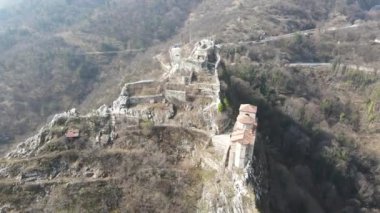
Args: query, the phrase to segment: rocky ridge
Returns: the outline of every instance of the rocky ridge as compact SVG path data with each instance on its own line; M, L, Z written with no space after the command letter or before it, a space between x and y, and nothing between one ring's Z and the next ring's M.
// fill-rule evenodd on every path
M48 197L54 195L54 188L46 186L68 184L72 185L91 184L100 182L111 183L121 181L118 177L98 162L106 156L111 155L120 156L137 154L144 150L127 148L135 145L131 138L155 138L162 143L168 143L165 139L165 132L172 136L176 132L185 132L176 146L178 163L182 165L185 158L193 166L199 165L199 177L203 185L200 198L196 199L196 209L201 212L255 212L255 195L245 182L248 177L247 170L236 172L224 171L223 153L218 152L210 141L212 136L220 132L216 121L217 109L219 102L220 85L218 75L218 70L221 59L219 52L220 46L216 45L213 40L205 39L196 43L191 51L189 45L174 45L170 51L170 64L160 61L165 72L160 80L144 80L125 84L119 96L111 106L104 105L98 109L83 116L74 109L57 115L36 134L21 143L0 162L0 183L17 191L14 187L18 186L35 185L39 187L41 195L31 196L31 200L40 200L36 203L40 205L52 202ZM1 198L0 203L3 210L20 210L21 206L17 207L13 201ZM70 129L79 129L80 137L72 139L64 134ZM91 153L96 153L97 157L92 163L88 163L85 159L90 157ZM155 166L149 169L158 170L159 166ZM154 208L138 205L138 208ZM29 165L33 160L38 164ZM48 163L48 169L43 167ZM181 55L190 55L185 58Z

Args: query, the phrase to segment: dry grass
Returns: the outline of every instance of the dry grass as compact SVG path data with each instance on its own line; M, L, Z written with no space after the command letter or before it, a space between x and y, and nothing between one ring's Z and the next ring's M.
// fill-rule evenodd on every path
M10 176L0 179L2 186L2 194L7 196L0 196L0 204L11 204L11 208L20 211L27 209L39 209L42 202L48 203L48 208L62 211L85 212L91 212L103 209L110 211L119 209L129 211L148 209L160 209L164 212L170 212L182 210L193 211L198 200L201 195L202 169L196 168L194 162L191 158L189 149L193 150L197 144L203 144L203 137L195 132L179 128L160 128L152 130L146 137L141 133L142 129L128 132L119 131L119 138L115 140L112 147L104 149L92 148L80 151L76 149L42 155L27 159L1 160L1 165L9 167L8 171ZM36 171L40 172L41 181L21 183L19 187L12 184L8 180L17 176ZM89 172L95 172L100 178L86 178L85 175ZM51 176L54 170L59 172L57 177ZM44 189L50 191L49 197L43 193ZM32 191L26 189L28 186L37 189ZM51 180L43 179L46 174ZM21 206L21 196L24 200Z

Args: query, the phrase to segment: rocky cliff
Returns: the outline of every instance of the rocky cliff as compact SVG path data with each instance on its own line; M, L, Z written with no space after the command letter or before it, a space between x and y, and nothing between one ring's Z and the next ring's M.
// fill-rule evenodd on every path
M205 39L196 43L191 52L186 50L192 49L190 45L176 46L171 49L170 54L177 50L176 59L172 57L170 65L161 60L163 76L159 81L145 80L125 84L119 96L110 107L106 105L83 116L74 109L64 113L58 114L35 135L22 142L4 158L0 162L0 177L1 191L0 203L2 211L51 211L55 210L81 212L122 210L171 212L175 211L224 212L256 212L254 191L247 183L248 173L246 169L234 172L224 170L223 153L218 152L210 138L219 131L217 119L220 89L218 71L220 61L219 48L212 40ZM159 60L159 56L151 60ZM163 52L161 57L168 53Z

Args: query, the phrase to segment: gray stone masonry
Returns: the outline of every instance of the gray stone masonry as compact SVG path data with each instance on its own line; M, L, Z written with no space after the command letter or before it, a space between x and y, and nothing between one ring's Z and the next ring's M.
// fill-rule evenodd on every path
M182 102L186 102L187 100L187 98L186 91L172 90L165 90L165 98L170 101L177 100Z

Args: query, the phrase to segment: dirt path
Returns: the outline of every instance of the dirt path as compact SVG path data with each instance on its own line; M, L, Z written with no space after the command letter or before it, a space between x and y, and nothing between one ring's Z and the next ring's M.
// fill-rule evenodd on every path
M334 65L331 63L305 63L299 62L301 63L293 63L287 64L284 66L291 67L305 67L309 68L318 67L331 67ZM356 70L367 73L378 73L376 72L380 70L379 68L368 67L356 65L342 64L339 65L342 67L346 67L347 69Z
M93 183L100 182L107 182L115 180L119 180L116 178L55 178L57 179L45 180L39 180L28 182L12 179L4 179L0 180L0 184L11 185L17 185L15 184L22 185L26 185L33 186L31 185L52 184L68 184L66 183L73 184Z
M100 55L115 54L132 53L137 52L141 52L145 50L146 49L142 48L140 49L131 49L127 50L113 51L102 51L104 52L100 51L90 52L86 52L82 54L76 54L79 55Z
M253 45L258 44L262 44L270 42L288 38L291 38L297 35L311 35L317 32L323 33L339 31L342 30L353 29L374 24L375 23L366 23L364 24L358 24L343 26L338 27L322 28L318 28L307 30L299 31L287 34L280 35L276 36L270 36L258 41L242 41L235 43L223 43L220 45L227 45L225 46L232 45L236 45L249 44Z
M44 159L54 158L60 156L75 154L78 155L90 155L94 153L94 151L73 150L65 150L67 151L56 152L29 158L22 159L16 158L18 159L10 158L11 159L4 158L0 159L0 167L1 165L2 164L7 164L12 163L12 164L28 162ZM114 148L112 149L106 149L102 150L100 154L128 154L143 153L143 150L134 150L120 149Z

